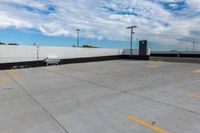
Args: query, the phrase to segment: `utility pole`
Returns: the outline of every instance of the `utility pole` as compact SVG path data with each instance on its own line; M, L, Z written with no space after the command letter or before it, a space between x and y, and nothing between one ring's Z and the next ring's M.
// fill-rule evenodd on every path
M77 31L77 47L79 47L79 40L80 36L79 38L80 34L79 36L80 29L75 30Z
M127 27L127 29L131 29L131 34L130 47L130 57L132 57L133 53L132 48L133 50L133 33L134 35L133 29L138 27L136 26L129 26L131 27Z

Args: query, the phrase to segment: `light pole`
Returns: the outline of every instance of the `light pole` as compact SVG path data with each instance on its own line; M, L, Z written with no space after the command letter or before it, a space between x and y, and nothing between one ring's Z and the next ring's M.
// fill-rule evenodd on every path
M79 47L79 35L80 29L75 30L77 31L77 47Z
M127 27L127 29L131 29L131 34L130 47L130 57L132 57L133 53L132 54L133 42L133 33L134 35L133 29L138 27L136 26L129 26L131 27Z
M39 51L40 49L38 45L36 46L37 54L37 61L39 61Z

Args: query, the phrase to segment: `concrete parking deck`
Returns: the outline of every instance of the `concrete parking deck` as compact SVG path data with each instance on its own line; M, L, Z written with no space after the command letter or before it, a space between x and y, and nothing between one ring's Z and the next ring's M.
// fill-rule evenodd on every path
M3 133L200 133L200 64L175 63L163 62L141 61L116 60L111 61L87 63L37 68L18 70L0 71L0 132Z

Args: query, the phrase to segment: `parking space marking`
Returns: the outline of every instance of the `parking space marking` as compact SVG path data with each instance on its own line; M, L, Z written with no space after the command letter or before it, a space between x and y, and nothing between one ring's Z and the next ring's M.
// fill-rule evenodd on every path
M17 80L17 81L22 79L21 76L14 71L12 70L7 70L4 72L12 78L12 79Z
M200 100L200 95L196 95L195 93L187 93L184 95L195 98Z
M0 83L5 83L6 81L6 79L4 78L5 77L0 74Z
M132 116L128 116L128 120L129 119L139 124L149 128L159 133L169 133L169 132L165 130L153 125L148 123L148 122L143 121Z
M194 73L200 73L200 69L197 69L192 72Z
M147 66L147 68L157 68L162 66L158 64L156 64L152 65L154 64Z

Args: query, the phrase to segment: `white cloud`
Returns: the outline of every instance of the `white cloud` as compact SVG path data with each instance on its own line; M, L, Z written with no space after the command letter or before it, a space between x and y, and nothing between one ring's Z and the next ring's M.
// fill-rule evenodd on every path
M199 26L200 24L200 15L196 13L200 10L198 5L200 4L199 0L187 0L186 3L190 5L187 10L179 11L184 15L177 15L161 6L158 2L179 2L184 0L153 0L136 0L125 0L121 1L117 0L56 0L9 0L0 0L0 28L6 28L10 27L23 28L38 29L44 34L52 36L58 36L62 35L70 37L75 37L76 35L75 28L81 28L81 35L87 38L118 40L126 40L129 36L129 31L125 28L133 24L138 25L139 29L136 29L136 37L139 39L147 39L153 42L165 45L178 45L181 43L188 43L183 38L188 38L188 42L193 39L199 41L197 35L190 32L200 30ZM102 7L109 7L117 11L122 11L132 13L136 13L137 15L129 15L107 12ZM49 5L53 5L56 9L54 13L47 13ZM31 8L36 10L38 12L31 11ZM195 14L191 16L190 14Z

